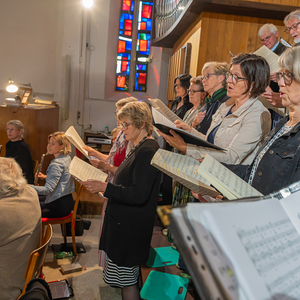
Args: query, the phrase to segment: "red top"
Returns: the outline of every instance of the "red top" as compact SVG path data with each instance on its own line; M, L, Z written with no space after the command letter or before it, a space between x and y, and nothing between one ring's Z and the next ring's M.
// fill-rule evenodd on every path
M123 161L125 159L127 146L127 142L126 140L125 145L122 149L119 148L116 152L114 158L114 166L119 167L120 165Z

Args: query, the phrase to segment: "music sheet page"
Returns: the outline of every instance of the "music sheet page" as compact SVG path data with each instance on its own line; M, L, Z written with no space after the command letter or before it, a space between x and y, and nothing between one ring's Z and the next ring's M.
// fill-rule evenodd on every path
M206 175L206 177L211 184L230 200L247 197L258 196L262 196L262 194L255 189L242 179L236 175L227 168L210 156L210 155L206 154L204 159L200 167L199 172Z
M82 148L86 145L84 143L77 132L73 126L70 126L66 132L65 133L66 136L73 145L83 154L89 159L88 152Z
M220 250L218 269L224 270L236 280L236 287L238 290L238 295L235 299L242 299L246 294L246 299L256 300L277 299L300 299L300 291L299 287L300 277L300 236L277 199L271 199L262 201L220 204L204 204L207 206L198 210L194 205L188 205L188 215L192 223L196 224L194 227L197 235L197 223L201 223L207 229L216 245Z
M211 196L217 196L219 193L209 186L210 184L205 178L198 173L198 170L200 163L196 160L190 157L189 157L161 149L159 149L155 154L150 163L188 188L195 192L201 193L205 193Z
M172 111L159 99L148 99L151 105L162 114L172 122L174 122L177 120L181 120L181 118L180 118Z
M265 58L269 65L270 69L270 74L280 71L280 68L277 62L279 57L276 53L273 52L264 45L254 52L254 54L261 56L264 58Z
M290 195L286 198L279 200L283 208L289 217L299 234L300 234L300 191L299 191Z
M99 180L105 182L105 179L106 181L108 175L100 170L87 163L75 156L73 158L69 167L69 170L70 174L77 178L81 181L85 181L90 179Z
M152 115L155 123L160 124L162 124L173 128L177 128L176 127L172 121L171 121L167 118L161 113L153 107L151 108L152 110Z

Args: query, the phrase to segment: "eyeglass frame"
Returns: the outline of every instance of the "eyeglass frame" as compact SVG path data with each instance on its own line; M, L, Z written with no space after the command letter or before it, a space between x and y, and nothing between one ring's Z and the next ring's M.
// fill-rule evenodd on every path
M272 37L270 36L274 35L274 33L270 33L272 34L263 39L260 38L260 42L263 43L266 41L267 41Z
M295 32L298 27L300 23L300 21L294 24L290 27L286 27L286 30L285 28L284 32L289 33L290 33L290 32L292 28Z
M202 81L205 80L209 80L209 78L212 74L213 75L219 76L215 73L208 73L205 75L201 76Z
M179 88L184 87L182 85L178 84L174 84L174 90L177 86Z
M187 92L188 93L194 94L198 92L204 92L202 90L198 90L188 89Z
M118 124L121 128L122 129L127 130L129 125L133 124L133 122L127 122L129 123L123 122L125 123L118 122Z
M230 75L231 76L233 84L237 84L239 81L240 80L246 80L247 82L247 79L242 77L237 76L239 75L233 74L229 71L227 72L226 73L226 77L225 75L226 81L229 79Z
M293 81L293 77L296 75L294 73L287 71L289 72L277 72L276 75L276 79L278 83L281 79L282 77L285 85L291 85ZM289 74L291 75L291 79L290 83L286 83L286 82L285 78L286 80L285 74Z

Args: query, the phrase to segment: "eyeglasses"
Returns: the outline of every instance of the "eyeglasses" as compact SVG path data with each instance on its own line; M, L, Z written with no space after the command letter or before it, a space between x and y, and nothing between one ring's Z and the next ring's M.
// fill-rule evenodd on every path
M181 88L183 86L179 84L174 84L174 89L177 88Z
M232 80L233 84L237 84L239 80L247 80L246 78L240 77L235 74L230 73L232 72L227 72L226 75L226 80L228 80L231 76L231 82Z
M132 122L124 123L126 122L122 123L119 122L119 124L118 122L119 126L125 130L127 130L129 125L133 123Z
M203 91L199 90L188 89L187 92L193 94L194 94L198 92L202 92Z
M218 75L214 73L207 73L206 75L202 76L202 80L208 80L211 75Z
M292 83L293 79L294 73L290 72L277 72L276 75L276 79L278 83L283 77L284 82L286 85L290 85Z
M283 31L287 33L288 33L293 29L295 32L298 27L300 23L300 22L298 22L294 24L290 27L285 27L287 28Z
M263 39L260 39L261 43L263 43L269 40L274 33L272 33L272 34L268 36Z
M115 116L116 114L117 116L118 110L115 110L114 114L115 112Z

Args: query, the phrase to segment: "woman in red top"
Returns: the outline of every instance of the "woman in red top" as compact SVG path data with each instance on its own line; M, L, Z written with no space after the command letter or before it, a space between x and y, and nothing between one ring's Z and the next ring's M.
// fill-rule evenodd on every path
M100 160L90 159L91 164L97 168L101 169L108 173L108 177L107 182L112 182L115 173L120 164L122 163L125 157L130 151L134 145L132 141L127 141L123 131L120 131L108 155L101 153L90 147L87 146L83 148L88 151L88 155L95 157ZM120 99L116 104L116 109L115 114L126 104L134 101L138 101L138 99L131 97ZM104 220L105 212L107 204L108 199L105 199L102 209L100 220L100 239L101 237L102 229ZM106 253L99 249L99 265L105 268L106 258Z

